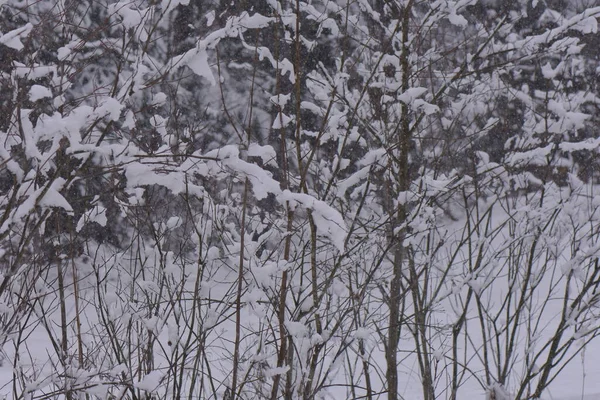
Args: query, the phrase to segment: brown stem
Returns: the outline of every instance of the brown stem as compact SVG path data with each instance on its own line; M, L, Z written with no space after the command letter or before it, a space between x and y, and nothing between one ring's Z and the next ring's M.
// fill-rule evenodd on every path
M237 290L235 306L236 305L235 319L236 317L234 350L233 359L233 374L230 395L230 400L234 400L237 392L237 384L239 365L239 350L241 338L241 300L243 288L244 251L245 241L245 224L247 207L249 183L248 178L245 179L243 202L242 209L241 231L240 252L239 259Z

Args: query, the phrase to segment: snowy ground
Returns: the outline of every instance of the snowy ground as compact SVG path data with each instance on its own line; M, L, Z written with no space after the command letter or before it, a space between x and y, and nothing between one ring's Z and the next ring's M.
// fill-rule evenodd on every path
M56 306L57 296L48 296L48 310L54 310L48 313L38 312L39 320L46 320L48 324L28 325L32 328L27 332L28 336L20 350L18 368L32 371L30 377L37 387L41 388L51 383L45 376L50 376L54 368L51 362L56 362L56 351L49 339L48 330L52 331L52 337L59 338L60 314ZM578 355L562 372L544 395L543 400L583 400L600 399L600 364L597 359L600 352L600 340L590 342L582 354ZM93 352L98 342L93 342L94 327L98 324L99 318L93 305L95 288L93 278L88 284L87 289L83 284L81 304L83 308L82 331L89 333L91 353L93 357L104 357ZM420 399L421 395L416 358L409 356L400 364L400 393L407 399ZM215 346L214 370L227 372L229 360L226 359L231 349L219 353L219 346L231 346L235 334L231 319L223 323L216 338L211 344ZM4 348L6 358L0 367L0 395L4 395L8 398L15 398L21 393L13 393L12 381L14 350L9 342ZM220 285L211 289L210 296L215 299L226 298L236 280L235 270L217 269L219 276L213 276L213 281L219 281ZM459 398L485 399L486 396L479 383L472 379L466 381L459 393ZM175 340L172 332L166 324L159 329L159 345L155 349L160 358L166 354L165 349L169 348L168 342ZM259 329L262 321L260 312L247 307L243 316L244 324L247 330ZM138 388L152 390L160 378L159 374L151 374L134 383ZM73 321L75 314L75 308L72 297L67 297L67 321ZM549 309L544 312L549 323L560 314L558 310ZM104 297L119 305L119 295L107 292ZM379 365L384 365L382 353L375 350L373 356ZM142 284L151 294L154 290L151 278ZM338 395L332 388L329 398L343 398L346 393ZM413 342L405 341L401 347L409 350ZM499 285L491 290L501 292L506 289ZM119 287L121 277L117 277L114 283L115 288ZM472 339L479 340L476 329ZM550 307L561 302L548 302ZM565 255L566 259L570 258L566 251ZM219 389L221 396L225 390ZM84 334L83 342L87 340ZM74 348L70 353L76 353ZM137 282L138 286L143 282Z
M576 358L551 386L550 390L545 394L543 400L593 400L600 399L600 364L597 360L600 353L600 341L595 341L590 344L582 355ZM21 366L36 365L38 372L51 369L48 355L54 353L46 331L42 326L38 326L33 332L27 341L27 352L22 352ZM420 389L418 385L416 373L411 375L406 373L401 376L401 393L405 399L418 399L421 395ZM0 369L0 394L8 399L13 398L11 383L12 379L12 366L10 360L5 360ZM467 381L463 395L471 399L485 399L485 394L478 385L477 382ZM406 361L400 368L405 371L417 371L414 362ZM139 387L152 387L154 381L151 376L143 382L140 382ZM8 344L5 348L5 352L10 358L15 353ZM162 341L166 342L168 339L166 329L162 336ZM84 319L90 324L95 316L91 315ZM58 315L48 318L58 322Z

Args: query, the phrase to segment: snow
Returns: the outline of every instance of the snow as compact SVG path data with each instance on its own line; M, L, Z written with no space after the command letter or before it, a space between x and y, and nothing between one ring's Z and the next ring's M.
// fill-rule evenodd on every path
M156 174L152 166L139 163L135 163L128 166L125 173L127 180L128 187L133 189L140 186L151 185L160 185L171 190L175 195L185 191L186 187L184 174L176 172L165 174Z
M140 381L134 384L135 387L143 390L148 392L152 392L156 390L160 387L162 378L164 374L160 371L153 371L148 374Z
M80 232L87 223L94 222L103 227L105 227L108 221L107 218L107 212L106 208L98 204L94 207L82 215L79 220L76 227L76 232Z
M577 142L563 142L558 145L560 149L567 152L589 150L597 150L600 146L600 138L590 138L585 140Z
M262 146L256 143L251 143L248 148L248 157L260 157L262 161L265 165L277 166L276 159L276 153L272 146L268 145Z
M365 340L369 339L372 334L372 332L367 328L359 328L355 331L354 336L354 338L357 340Z
M30 23L28 23L22 27L15 29L0 36L0 43L6 46L16 50L21 50L24 46L21 41L22 38L29 35L34 26Z
M593 355L600 351L600 345L593 341L586 350L585 356L571 364L544 395L544 400L571 400L575 391L586 393L587 398L596 398L590 393L599 393L600 383L593 379L600 371ZM163 360L152 373L134 377L132 383L135 388L153 393L159 391L168 368L162 357L168 357L172 350L182 345L185 329L173 321L154 317L141 319L144 327L158 336L161 346L156 345L157 359ZM293 262L283 262L248 267L261 285L249 289L243 298L247 305L242 316L250 331L257 333L265 314L260 308L266 291L277 287L275 277L284 270L292 271ZM309 195L275 190L279 200L312 211L317 221L319 215L324 221L318 221L318 230L325 233L339 251L344 250L343 242L346 232L343 228L344 218L328 204ZM285 322L286 330L295 341L299 354L306 354L313 346L323 343L330 344L333 339L325 332L317 334L309 322L289 319ZM213 279L202 279L200 292L203 299L213 299L225 298L234 279L227 268L217 267ZM461 280L459 275L453 276L456 286L455 296L460 296L468 285L480 294L490 293L490 299L499 298L495 294L507 289L502 283L495 282L491 289L483 271L481 276L470 275ZM405 386L402 391L405 398L420 398L414 357L405 356L400 367ZM370 326L358 326L348 332L347 340L361 342L373 351L370 363L380 363L382 354L373 347L379 336ZM206 332L224 326L228 327L215 333L214 340L222 340L218 346L230 343L232 331L231 326L219 319L219 312L211 311L203 322L202 329ZM432 194L449 192L453 179L441 176L427 176L423 178L423 186ZM120 297L124 294L106 290L105 298L112 319L117 322L124 314L118 309L127 303ZM30 348L37 363L45 359L49 344L44 337L44 329L38 329L32 337L37 338ZM245 168L246 164L239 164L239 152L236 145L210 154L219 158L221 162L237 168ZM157 296L160 292L159 280L137 278L134 282L135 287L146 295ZM524 203L515 215L506 215L498 210L492 219L495 224L501 225L503 219L525 221L520 216L527 214L537 219ZM484 397L482 391L473 379L465 383L461 396ZM449 244L457 243L462 221L446 224L442 227L458 236L447 236ZM217 262L225 256L218 247L206 248L206 263ZM447 303L439 303L447 308L435 314L435 318L447 318L450 324L455 322L454 310ZM449 351L442 344L433 349L432 357L442 363ZM262 373L268 377L287 373L289 366L265 368ZM486 244L482 237L481 242L492 254L497 251L501 260L504 250L498 248L501 242L493 241ZM102 221L103 208L99 204L91 212L87 212L85 221L89 222L98 217ZM172 230L179 226L182 221L179 216L166 217L165 228ZM582 248L582 257L593 257L599 247ZM0 368L6 383L12 375L10 366ZM564 253L569 265L581 264L583 258L572 258ZM344 299L346 288L344 284L335 285L335 290ZM52 190L57 191L64 189L64 181L57 181ZM313 305L311 300L299 308L308 313ZM94 322L94 308L88 308L85 315ZM47 204L64 207L60 200L50 199ZM403 339L401 347L407 351L413 343ZM482 164L490 161L486 153L479 153ZM262 147L257 145L253 150L254 156L260 156ZM481 339L475 334L476 330L471 326L474 344ZM558 309L549 308L546 316L556 315ZM469 254L459 254L458 268L462 259L467 260ZM495 392L507 394L506 390L498 385ZM372 161L377 159L376 152L365 159ZM150 263L152 250L148 248L146 256ZM578 215L577 204L573 204L573 215ZM561 242L556 244L558 249L568 247ZM271 153L273 149L265 147L265 153ZM548 307L556 307L559 303L553 302ZM553 323L551 318L542 324ZM499 237L509 232L500 231ZM493 270L497 266L485 265ZM119 285L127 281L120 279ZM295 290L301 289L294 285Z
M542 72L543 76L547 79L554 79L558 74L562 72L566 65L562 62L558 64L555 68L552 68L552 67L549 61L547 63L542 66Z
M300 205L311 211L317 227L318 234L327 237L336 247L341 254L345 250L345 240L347 233L346 225L341 214L326 203L306 194L298 193L293 193L286 190L281 193L280 199L285 202L289 202L295 205Z
M280 112L275 118L273 122L272 127L274 129L280 129L284 128L294 121L294 118Z
M157 106L164 105L167 101L167 95L163 92L159 92L155 94L154 93L152 100L152 104Z
M206 23L207 27L209 27L213 24L215 17L216 14L214 10L213 10L208 13L207 13L205 17L206 19Z
M289 101L291 97L291 94L283 95L285 94L279 94L275 96L271 96L269 100L274 104L278 106L279 108L283 110Z
M133 3L129 1L122 1L117 3L109 5L109 13L113 14L115 13L119 15L122 19L122 23L125 28L135 28L140 26L142 20L143 10L138 10L130 8Z
M168 219L166 225L167 229L174 229L180 226L183 222L181 217L175 216Z
M425 114L427 115L431 115L440 111L439 107L435 105L428 103L425 101L421 99L417 99L412 102L413 108L418 109L422 109Z
M247 29L257 29L268 26L269 23L276 20L272 17L267 17L262 15L258 13L255 13L251 15L247 12L243 12L239 20L240 25Z
M403 102L408 105L410 105L419 97L423 95L428 91L426 88L422 87L413 87L398 96L398 100Z
M572 29L577 30L584 34L590 34L598 32L598 22L596 17L589 17L580 21L576 22L572 27Z
M291 321L287 321L286 320L285 325L287 331L292 337L296 338L300 338L305 337L307 336L309 332L307 327L303 324L299 322Z
M30 79L30 80L34 80L50 74L56 74L56 66L52 65L45 66L43 65L35 64L29 67L19 62L15 61L13 63L15 67L15 74L19 77L26 77Z
M206 51L200 49L188 59L186 60L185 64L196 74L206 79L212 85L216 85L216 81L210 67L208 63L208 55Z
M350 379L362 391L365 365L371 369L374 389L383 397L389 285L397 260L403 259L403 331L399 341L401 395L408 399L422 399L415 326L422 328L442 398L451 378L453 349L460 353L457 366L465 373L457 398L514 399L513 390L526 372L543 368L552 336L563 321L563 304L573 302L564 312L564 359L554 359L558 371L600 325L595 292L576 298L595 269L600 247L597 231L600 192L574 169L576 152L598 153L600 138L579 135L593 131L595 121L588 106L600 104L593 92L583 93L562 79L586 69L581 35L597 33L598 7L568 16L546 9L544 16L553 28L532 35L503 28L489 43L477 33L490 27L471 26L465 11L476 0L421 2L411 15L408 39L365 0L349 8L335 2L301 2L301 17L278 1L268 0L273 9L260 14L250 10L219 14L204 10L193 33L182 54L173 53L153 32L167 32L177 9L185 11L190 0L163 0L149 4L126 0L107 6L118 37L85 43L73 34L60 43L57 65L36 64L37 54L19 54L5 82L21 82L30 101L7 114L9 132L1 132L0 164L9 174L1 190L0 264L15 262L0 278L14 282L0 304L2 320L16 323L0 354L11 362L0 363L0 395L48 397L67 384L102 398L128 398L128 390L167 399L184 397L173 394L179 382L186 390L198 376L213 398L223 398L235 364L246 381L239 386L255 397L278 375L296 388L319 387L323 398L347 398ZM543 400L600 398L600 342L591 340L545 391ZM68 88L74 60L127 46L113 90L94 85L94 93L71 93ZM456 129L462 145L496 132L493 128L516 130L505 148L481 149L454 170L437 163ZM293 43L297 22L310 30L299 37L307 57L320 57L319 46L349 33L355 37L347 54L309 70L295 71L288 46ZM408 109L415 142L410 157L423 155L409 182L396 182L398 150L393 138ZM246 82L232 80L255 67L250 60L224 60L220 67L236 69L216 77L216 49L225 40L258 61L255 98L240 98ZM496 111L498 92L523 106L522 126L506 127ZM207 96L206 117L180 129L178 116L186 112L186 97ZM406 91L399 72L402 41L423 51L410 58L410 88ZM29 24L0 36L0 43L20 51L34 27ZM203 82L218 87L194 94L176 72L185 65ZM164 145L145 153L133 129L153 129ZM506 83L522 77L521 65L548 81L545 89L530 81L514 88ZM473 51L461 52L465 42L490 44L479 56L482 70L472 74ZM363 30L367 20L392 39L385 51ZM283 48L276 52L270 42L249 40L281 27ZM505 361L510 372L504 385L486 380L485 369L498 370ZM449 58L439 50L464 29L468 37ZM567 169L560 185L540 175L537 167ZM370 89L379 88L387 121L375 117ZM523 60L486 74L487 57ZM280 154L279 137L297 121L301 136L287 135L289 154ZM438 27L451 33L428 50L433 37L421 40L419 30L436 34ZM292 356L279 366L280 335L285 335ZM111 239L96 244L92 230L117 231ZM252 123L252 143L231 133ZM239 364L231 361L237 328L241 331ZM304 79L300 98L287 92L301 73ZM232 101L233 127L224 123L223 104ZM415 325L414 312L421 305L427 312L426 325ZM313 355L319 355L315 382L306 381ZM311 114L299 121L291 110L298 105ZM444 82L452 85L441 99L433 96ZM464 315L456 349L451 337ZM66 327L67 355L59 347ZM515 314L521 290L526 305ZM288 157L288 170L279 170L281 157ZM395 223L398 205L408 214ZM60 277L65 285L60 296L56 287ZM24 250L22 258L12 256L12 249ZM208 98L223 89L223 98ZM125 222L114 226L113 215ZM493 355L484 361L483 348ZM245 112L253 106L252 122ZM429 10L426 23L419 13ZM144 207L158 200L161 207Z
M29 99L34 102L41 99L45 98L52 97L52 93L51 90L43 86L39 85L33 85L30 90L29 95Z
M448 16L448 20L454 25L461 27L466 27L468 23L468 22L465 17L462 16L455 13L450 13Z

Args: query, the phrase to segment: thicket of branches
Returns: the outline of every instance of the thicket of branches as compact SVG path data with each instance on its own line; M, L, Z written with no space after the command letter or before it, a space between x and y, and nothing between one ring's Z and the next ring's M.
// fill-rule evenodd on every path
M69 1L4 0L0 5L0 314L3 369L13 376L0 391L16 399L79 398L125 399L269 399L384 398L461 399L468 393L485 393L488 399L540 399L554 380L599 332L598 162L597 19L600 9L592 2L460 0L256 1L181 0Z

